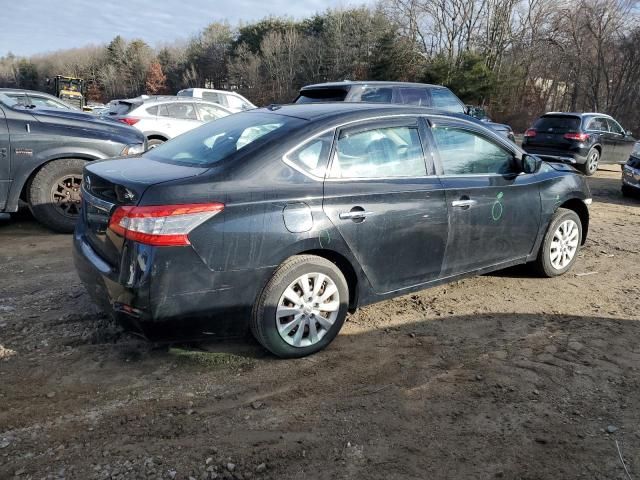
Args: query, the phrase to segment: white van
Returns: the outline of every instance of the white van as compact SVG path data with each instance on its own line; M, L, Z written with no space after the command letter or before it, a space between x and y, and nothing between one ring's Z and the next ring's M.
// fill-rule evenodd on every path
M234 112L239 112L257 107L244 97L234 92L229 91L199 88L189 88L181 90L177 93L177 96L182 97L194 97L219 104Z

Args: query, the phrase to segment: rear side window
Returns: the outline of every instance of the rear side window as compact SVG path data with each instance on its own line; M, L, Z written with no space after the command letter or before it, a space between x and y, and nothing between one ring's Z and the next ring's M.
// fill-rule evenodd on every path
M186 103L173 103L161 105L159 109L159 115L161 116L174 118L179 119L184 119L197 120L197 116L194 104L184 102Z
M146 109L146 112L151 115L155 115L154 116L158 114L159 107L158 106L154 106Z
M392 103L393 95L393 89L390 87L363 87L358 93L354 94L353 98L349 101L358 102L385 103Z
M341 102L345 100L348 92L348 88L342 89L323 88L321 89L308 89L301 91L299 96L294 103L307 103L330 102Z
M457 113L464 113L465 108L458 98L450 91L445 88L435 88L430 91L432 101L432 105L434 108Z
M322 135L309 141L294 151L286 155L285 159L294 164L299 168L314 176L324 178L332 143L334 136L334 131L332 130Z
M421 106L430 106L429 95L426 89L422 88L398 88L398 95L399 99L398 103L405 104Z
M368 130L353 132L342 132L338 140L330 171L330 178L378 178L401 177L418 177L426 175L426 167L417 127L402 126L398 127L375 128Z
M197 166L209 166L215 163L232 157L238 152L246 148L262 148L268 141L281 139L292 129L304 124L304 120L275 114L257 113L251 113L247 112L230 115L192 130L150 150L143 155L155 160Z
M586 128L587 130L598 131L608 132L609 130L606 119L598 117L599 118L594 118L590 120Z
M545 116L541 117L534 123L533 128L539 131L544 131L556 133L576 132L580 131L581 123L581 119L574 116L565 116L556 115L552 116Z
M440 159L445 175L504 174L513 173L513 154L476 133L462 129L444 126L432 127L432 131L438 150Z

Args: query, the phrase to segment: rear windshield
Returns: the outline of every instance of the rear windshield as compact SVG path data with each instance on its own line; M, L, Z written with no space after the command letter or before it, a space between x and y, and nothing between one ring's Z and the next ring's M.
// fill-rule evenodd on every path
M125 115L138 106L130 102L119 101L114 103L110 104L106 115L114 115L112 116L121 115Z
M347 95L349 89L337 88L324 88L315 90L309 89L303 90L294 103L307 103L330 102L339 102L344 101Z
M272 140L283 138L289 132L306 121L297 118L262 112L247 112L228 116L194 129L146 152L143 156L160 161L197 166L210 166L220 161L231 157L236 153L249 147L260 148Z
M536 130L561 133L572 132L576 132L580 130L581 122L580 118L573 116L561 116L556 115L552 116L545 116L541 117L534 123L533 128Z

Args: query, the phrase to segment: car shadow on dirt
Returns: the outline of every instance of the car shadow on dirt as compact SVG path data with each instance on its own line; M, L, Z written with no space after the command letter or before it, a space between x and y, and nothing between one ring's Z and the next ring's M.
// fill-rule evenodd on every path
M413 314L400 324L391 323L374 329L365 328L368 307L352 316L353 321L328 349L302 360L279 360L263 352L247 353L247 344L208 342L153 350L137 343L123 337L110 344L89 344L67 354L24 364L19 355L4 363L4 406L0 419L0 436L12 442L0 470L1 479L24 467L25 474L44 475L45 467L72 466L80 478L94 478L95 464L129 462L131 478L146 473L145 457L162 456L163 468L180 472L178 478L203 474L211 456L213 464L225 465L231 457L238 472L255 471L256 466L266 461L270 479L310 478L619 478L621 469L613 439L621 442L632 465L640 463L638 380L640 322L624 318L503 313L423 317ZM62 444L46 462L33 460ZM31 381L26 389L21 378L28 370ZM101 445L94 454L83 446L87 445Z
M616 166L607 166L604 168L600 168L595 176L587 178L595 202L606 203L618 205L631 206L640 205L640 195L625 197L621 191L621 170Z

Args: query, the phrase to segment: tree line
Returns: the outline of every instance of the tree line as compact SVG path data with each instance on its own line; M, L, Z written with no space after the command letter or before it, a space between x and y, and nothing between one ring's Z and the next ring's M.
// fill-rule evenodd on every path
M187 41L153 48L140 39L128 40L116 36L108 45L83 47L23 58L9 54L0 58L0 86L48 90L47 79L59 74L86 79L88 99L99 101L149 94L174 94L182 88L203 87L237 90L258 105L293 101L299 88L308 83L344 80L396 80L445 84L467 103L484 106L494 120L509 123L517 130L525 129L535 117L546 111L600 111L617 117L625 127L640 132L640 19L637 0L407 0L383 0L374 7L331 9L300 20L272 17L234 27L224 22L214 22Z

